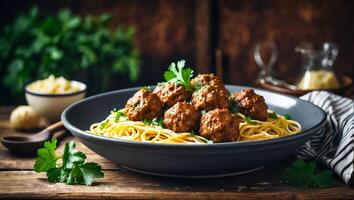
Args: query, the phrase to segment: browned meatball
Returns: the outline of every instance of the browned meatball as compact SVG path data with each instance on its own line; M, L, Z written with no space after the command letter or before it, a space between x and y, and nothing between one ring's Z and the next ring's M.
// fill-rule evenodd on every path
M154 91L154 92L167 107L171 107L172 106L178 102L189 101L191 97L191 92L187 91L184 87L175 83L165 83L167 84L157 86Z
M267 110L268 108L263 97L255 93L253 89L245 89L240 92L236 92L233 96L235 100L236 100L239 107L241 113L252 118L253 119L264 121L267 119Z
M178 102L173 106L166 111L164 115L164 123L167 127L175 132L189 132L196 128L198 126L200 118L200 114L198 110L192 105L186 102Z
M192 79L191 82L193 88L199 87L205 85L209 85L213 86L218 89L223 90L227 92L227 91L223 83L219 77L214 75L215 74L199 74L199 75Z
M228 142L237 141L239 137L239 122L237 117L232 115L228 110L229 109L216 109L208 112L201 117L199 134L204 137L208 139L210 139L214 142Z
M217 89L214 86L206 85L200 89L194 92L192 96L192 104L200 110L205 110L207 111L212 110L218 108L229 108L228 95L225 91Z
M137 121L141 121L145 119L151 119L159 117L162 115L162 104L160 100L157 95L148 90L140 89L139 91L135 93L133 97L130 98L127 102L124 110L125 114L130 120Z

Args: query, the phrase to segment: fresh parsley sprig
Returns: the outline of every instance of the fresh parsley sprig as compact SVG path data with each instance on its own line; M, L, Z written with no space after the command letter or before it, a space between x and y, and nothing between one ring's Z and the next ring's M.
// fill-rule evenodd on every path
M199 82L197 82L194 88L195 92L196 91L200 90L203 86L205 86L203 83Z
M100 129L104 129L108 122L108 119L106 120L102 122L101 122L99 127Z
M314 161L305 162L304 160L300 159L298 159L293 162L291 166L286 168L283 172L282 176L284 181L292 185L301 186L303 186L309 188L319 187L320 188L325 188L331 186L333 179L334 179L333 174L330 170L321 170L317 169L317 163Z
M123 113L123 110L117 110L119 111L115 111L115 120L114 120L117 124L117 122L126 121L127 120L127 116L126 118L124 111Z
M57 156L55 152L57 143L57 139L52 139L52 141L46 141L43 148L38 149L37 154L38 157L36 158L34 166L34 170L38 173L42 172L46 172L49 182L57 183L58 182L69 184L83 184L90 185L94 182L94 178L100 178L104 177L104 173L101 170L101 166L96 163L90 162L85 162L86 156L84 153L76 150L76 145L73 140L65 144L64 152L62 156ZM57 161L61 159L62 160L61 164L57 164Z
M167 71L165 71L164 75L163 75L166 82L175 83L183 86L189 91L193 91L193 89L191 83L191 77L193 77L193 70L190 68L186 68L185 65L185 60L181 60L177 62L177 64L173 62L170 65Z
M248 116L247 116L243 119L249 124L255 125L257 123L253 121L252 122L252 118Z
M285 119L290 120L291 120L291 119L290 115L286 113L284 116Z
M233 97L229 97L229 111L232 113L237 113L239 112L239 108L237 102Z
M151 120L149 119L144 119L143 121L144 125L150 125L159 126L163 128L164 128L164 126L163 119L161 118L155 118Z
M270 114L269 112L269 117L273 119L277 119L278 117L278 116L275 112L271 112Z

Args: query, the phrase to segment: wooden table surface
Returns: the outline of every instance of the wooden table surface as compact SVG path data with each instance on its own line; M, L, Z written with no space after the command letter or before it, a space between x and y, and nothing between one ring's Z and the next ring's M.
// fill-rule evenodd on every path
M225 178L203 179L181 179L157 177L140 174L128 171L97 155L71 136L62 141L75 140L77 144L77 148L87 154L87 160L99 163L102 167L105 175L104 178L96 179L94 186L74 185L67 185L60 183L54 184L48 182L45 173L39 174L33 171L34 158L15 156L0 144L0 198L37 199L96 199L101 198L124 199L233 199L264 199L284 199L354 199L354 191L352 187L347 187L338 177L335 181L332 187L324 189L309 189L289 186L281 181L280 175L285 166L289 164L290 160L270 166L266 168L253 173ZM0 107L0 136L18 134L29 134L27 133L19 133L11 129L8 120L12 107ZM59 151L62 151L64 145L60 145Z

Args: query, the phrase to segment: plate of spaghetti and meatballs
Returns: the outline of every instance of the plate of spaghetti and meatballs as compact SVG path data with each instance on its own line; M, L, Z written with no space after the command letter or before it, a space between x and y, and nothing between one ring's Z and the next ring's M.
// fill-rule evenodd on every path
M144 173L164 176L187 177L217 177L237 174L251 171L285 158L294 153L317 132L321 129L324 124L326 115L321 109L312 104L296 98L255 88L225 85L219 77L213 74L194 74L192 68L186 66L185 61L181 60L170 65L163 75L164 81L159 83L155 86L148 86L119 90L98 95L85 99L70 106L62 113L62 120L65 126L87 146L100 155L128 169Z

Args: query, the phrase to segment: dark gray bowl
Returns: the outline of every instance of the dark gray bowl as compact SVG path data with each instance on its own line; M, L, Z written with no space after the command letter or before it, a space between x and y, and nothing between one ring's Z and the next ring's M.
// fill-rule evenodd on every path
M139 88L132 88L105 93L87 98L71 105L63 113L61 118L66 128L70 130L74 136L78 137L86 146L98 154L124 167L140 172L157 175L185 177L207 177L231 175L244 172L248 172L262 167L268 164L275 163L288 156L293 154L320 129L324 125L326 116L325 112L313 104L304 101L297 98L263 90L255 89L258 94L263 95L270 109L282 115L287 113L302 125L302 132L298 134L281 138L268 140L243 142L234 142L199 145L177 145L155 144L136 142L104 137L91 134L85 132L92 123L102 121L110 112L114 108L123 108L126 102ZM244 87L237 86L227 86L227 88L230 92L241 91Z

